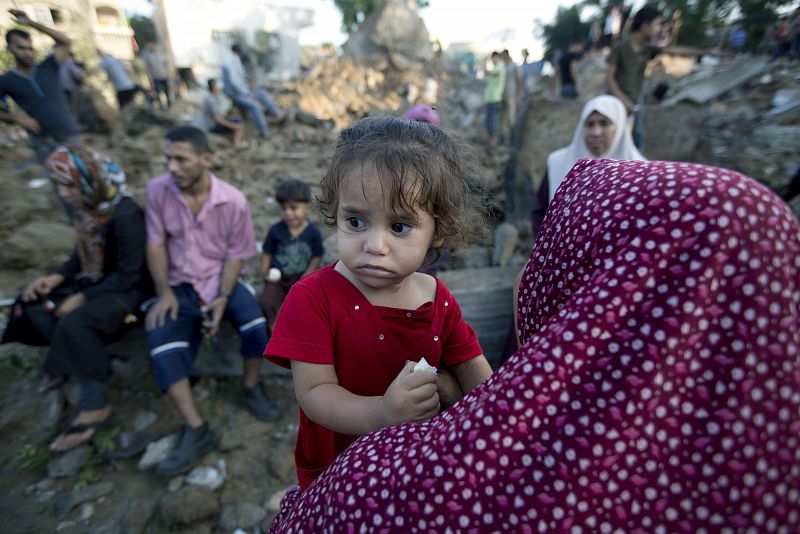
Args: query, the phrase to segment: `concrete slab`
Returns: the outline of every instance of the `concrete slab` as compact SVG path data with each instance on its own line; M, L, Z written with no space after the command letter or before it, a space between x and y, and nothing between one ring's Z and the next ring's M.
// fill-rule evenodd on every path
M706 103L743 84L766 70L769 61L765 58L757 58L747 57L734 62L727 68L718 68L713 75L692 83L664 101L664 105L670 106L686 99L701 104Z

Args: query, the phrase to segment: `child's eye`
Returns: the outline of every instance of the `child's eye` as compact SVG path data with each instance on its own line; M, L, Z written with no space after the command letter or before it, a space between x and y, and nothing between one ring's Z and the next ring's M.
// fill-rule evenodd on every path
M410 224L406 223L398 222L394 222L391 226L392 231L398 234L405 234L411 231L414 228Z
M358 230L363 229L366 225L363 220L357 217L349 217L345 219L345 224L349 229Z

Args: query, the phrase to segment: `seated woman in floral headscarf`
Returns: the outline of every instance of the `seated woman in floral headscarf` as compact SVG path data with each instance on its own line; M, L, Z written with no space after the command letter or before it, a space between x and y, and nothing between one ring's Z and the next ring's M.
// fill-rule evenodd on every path
M449 410L428 421L386 428L359 439L304 492L287 494L273 532L442 532L448 528L464 532L681 532L758 531L800 531L800 258L800 225L788 208L765 187L735 172L684 163L581 160L557 192L520 284L518 306L519 351L495 374Z
M145 227L143 211L125 191L125 174L109 159L85 147L69 145L58 149L50 155L46 163L47 171L63 201L72 208L74 225L77 232L77 244L70 258L53 273L38 277L28 284L15 304L1 343L16 341L37 345L51 345L43 368L46 374L43 389L58 386L65 376L75 376L80 390L79 412L71 424L51 445L51 450L62 451L74 448L90 440L96 430L109 422L112 410L106 392L106 382L110 374L110 356L106 345L122 332L127 317L135 313L151 290L145 262Z

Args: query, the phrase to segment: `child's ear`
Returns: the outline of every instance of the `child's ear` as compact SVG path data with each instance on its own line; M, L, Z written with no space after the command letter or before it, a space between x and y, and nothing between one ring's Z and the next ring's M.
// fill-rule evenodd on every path
M435 238L432 242L430 248L435 249L441 248L443 246L444 242L444 238Z

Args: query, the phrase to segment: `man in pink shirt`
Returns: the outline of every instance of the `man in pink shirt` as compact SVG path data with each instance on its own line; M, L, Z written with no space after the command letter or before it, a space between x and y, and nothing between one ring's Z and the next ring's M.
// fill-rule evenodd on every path
M280 418L280 410L268 396L258 378L263 359L261 355L267 342L266 325L254 292L238 280L244 261L258 253L247 199L240 191L211 173L212 151L205 132L191 126L178 126L166 133L165 148L169 173L149 181L145 195L147 234L147 262L156 287L157 301L147 312L146 327L157 382L175 404L184 422L179 442L169 456L156 467L157 474L171 476L188 470L206 453L215 448L218 439L200 414L193 397L190 381L196 374L193 363L203 330L213 336L223 318L231 322L241 335L241 352L244 359L243 391L239 402L257 418L266 421Z

